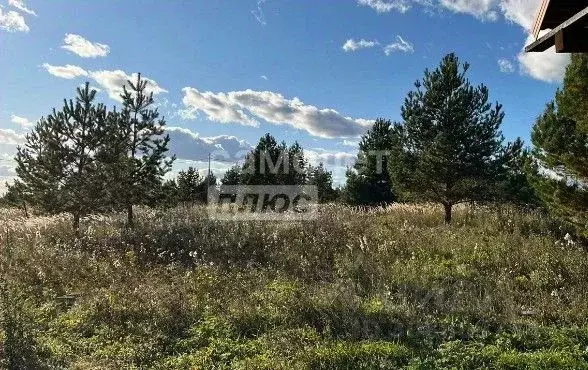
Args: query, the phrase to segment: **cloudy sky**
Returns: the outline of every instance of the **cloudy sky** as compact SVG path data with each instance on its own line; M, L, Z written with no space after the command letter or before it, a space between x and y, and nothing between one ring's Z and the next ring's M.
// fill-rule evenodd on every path
M522 54L540 0L211 0L175 1L108 0L92 1L0 0L0 97L0 177L8 178L13 174L11 158L17 146L37 119L60 105L63 98L73 96L76 87L88 81L99 91L99 99L110 105L118 104L122 84L137 71L149 79L149 86L170 128L173 152L180 158L175 170L194 164L204 170L208 153L213 153L213 168L221 173L266 132L288 142L299 141L314 162L323 161L334 170L337 182L342 182L345 165L352 164L358 138L377 117L397 120L404 97L427 67L434 68L445 54L453 52L471 64L470 80L488 85L492 100L503 103L506 114L502 132L510 139L520 136L528 140L530 127L558 86L569 57L548 51L540 54Z

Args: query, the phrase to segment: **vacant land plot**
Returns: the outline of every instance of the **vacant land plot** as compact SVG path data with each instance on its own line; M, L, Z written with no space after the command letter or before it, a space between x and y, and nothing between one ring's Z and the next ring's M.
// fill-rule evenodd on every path
M122 368L359 369L403 368L410 369L477 368L520 369L588 369L588 256L558 223L541 214L504 208L459 208L452 226L442 224L442 210L432 205L393 207L367 212L336 206L324 206L315 222L225 222L208 220L204 208L180 208L164 211L143 210L138 214L136 228L130 232L123 227L123 218L116 215L86 220L78 238L70 230L70 220L61 217L24 219L6 212L2 217L2 329L0 336L2 365L34 368L118 369Z

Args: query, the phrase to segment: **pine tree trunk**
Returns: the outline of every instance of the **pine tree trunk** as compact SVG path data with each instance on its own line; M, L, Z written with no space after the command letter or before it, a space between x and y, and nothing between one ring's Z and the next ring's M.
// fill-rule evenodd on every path
M80 214L77 212L76 211L73 215L73 228L76 233L79 231L80 223Z
M450 203L444 203L445 217L444 219L446 224L450 224L452 220L452 204Z
M132 204L128 204L127 207L127 227L129 228L133 228L134 226L134 219L133 206Z

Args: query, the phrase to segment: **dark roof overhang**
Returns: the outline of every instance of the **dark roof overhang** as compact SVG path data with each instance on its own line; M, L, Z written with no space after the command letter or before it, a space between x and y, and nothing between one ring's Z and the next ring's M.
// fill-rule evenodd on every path
M539 52L544 51L555 45L556 51L560 53L569 52L588 52L588 0L543 0L539 9L533 29L533 33L536 40L526 47L524 51L531 52ZM539 37L542 30L550 30L544 35Z

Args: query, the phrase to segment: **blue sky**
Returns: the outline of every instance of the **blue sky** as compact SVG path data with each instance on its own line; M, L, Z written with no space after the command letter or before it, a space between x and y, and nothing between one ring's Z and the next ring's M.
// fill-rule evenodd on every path
M99 98L109 105L119 104L114 98L126 78L136 71L149 79L160 109L172 129L172 148L181 159L175 169L191 164L204 168L204 157L213 148L223 148L232 153L246 149L267 132L286 142L300 141L314 161L324 160L334 170L337 181L341 183L344 166L352 161L358 137L378 116L398 121L403 98L426 68L434 68L445 54L452 52L471 64L469 78L476 83L484 82L489 88L491 99L503 104L506 115L502 129L508 140L520 136L527 141L532 124L558 86L569 57L552 52L525 55L521 53L539 0L238 0L155 1L127 0L78 1L0 0L0 153L4 159L0 175L8 179L12 174L10 159L31 123L60 105L63 98L74 96L75 88L86 81L99 89ZM215 161L214 168L219 172L228 167L230 162Z

